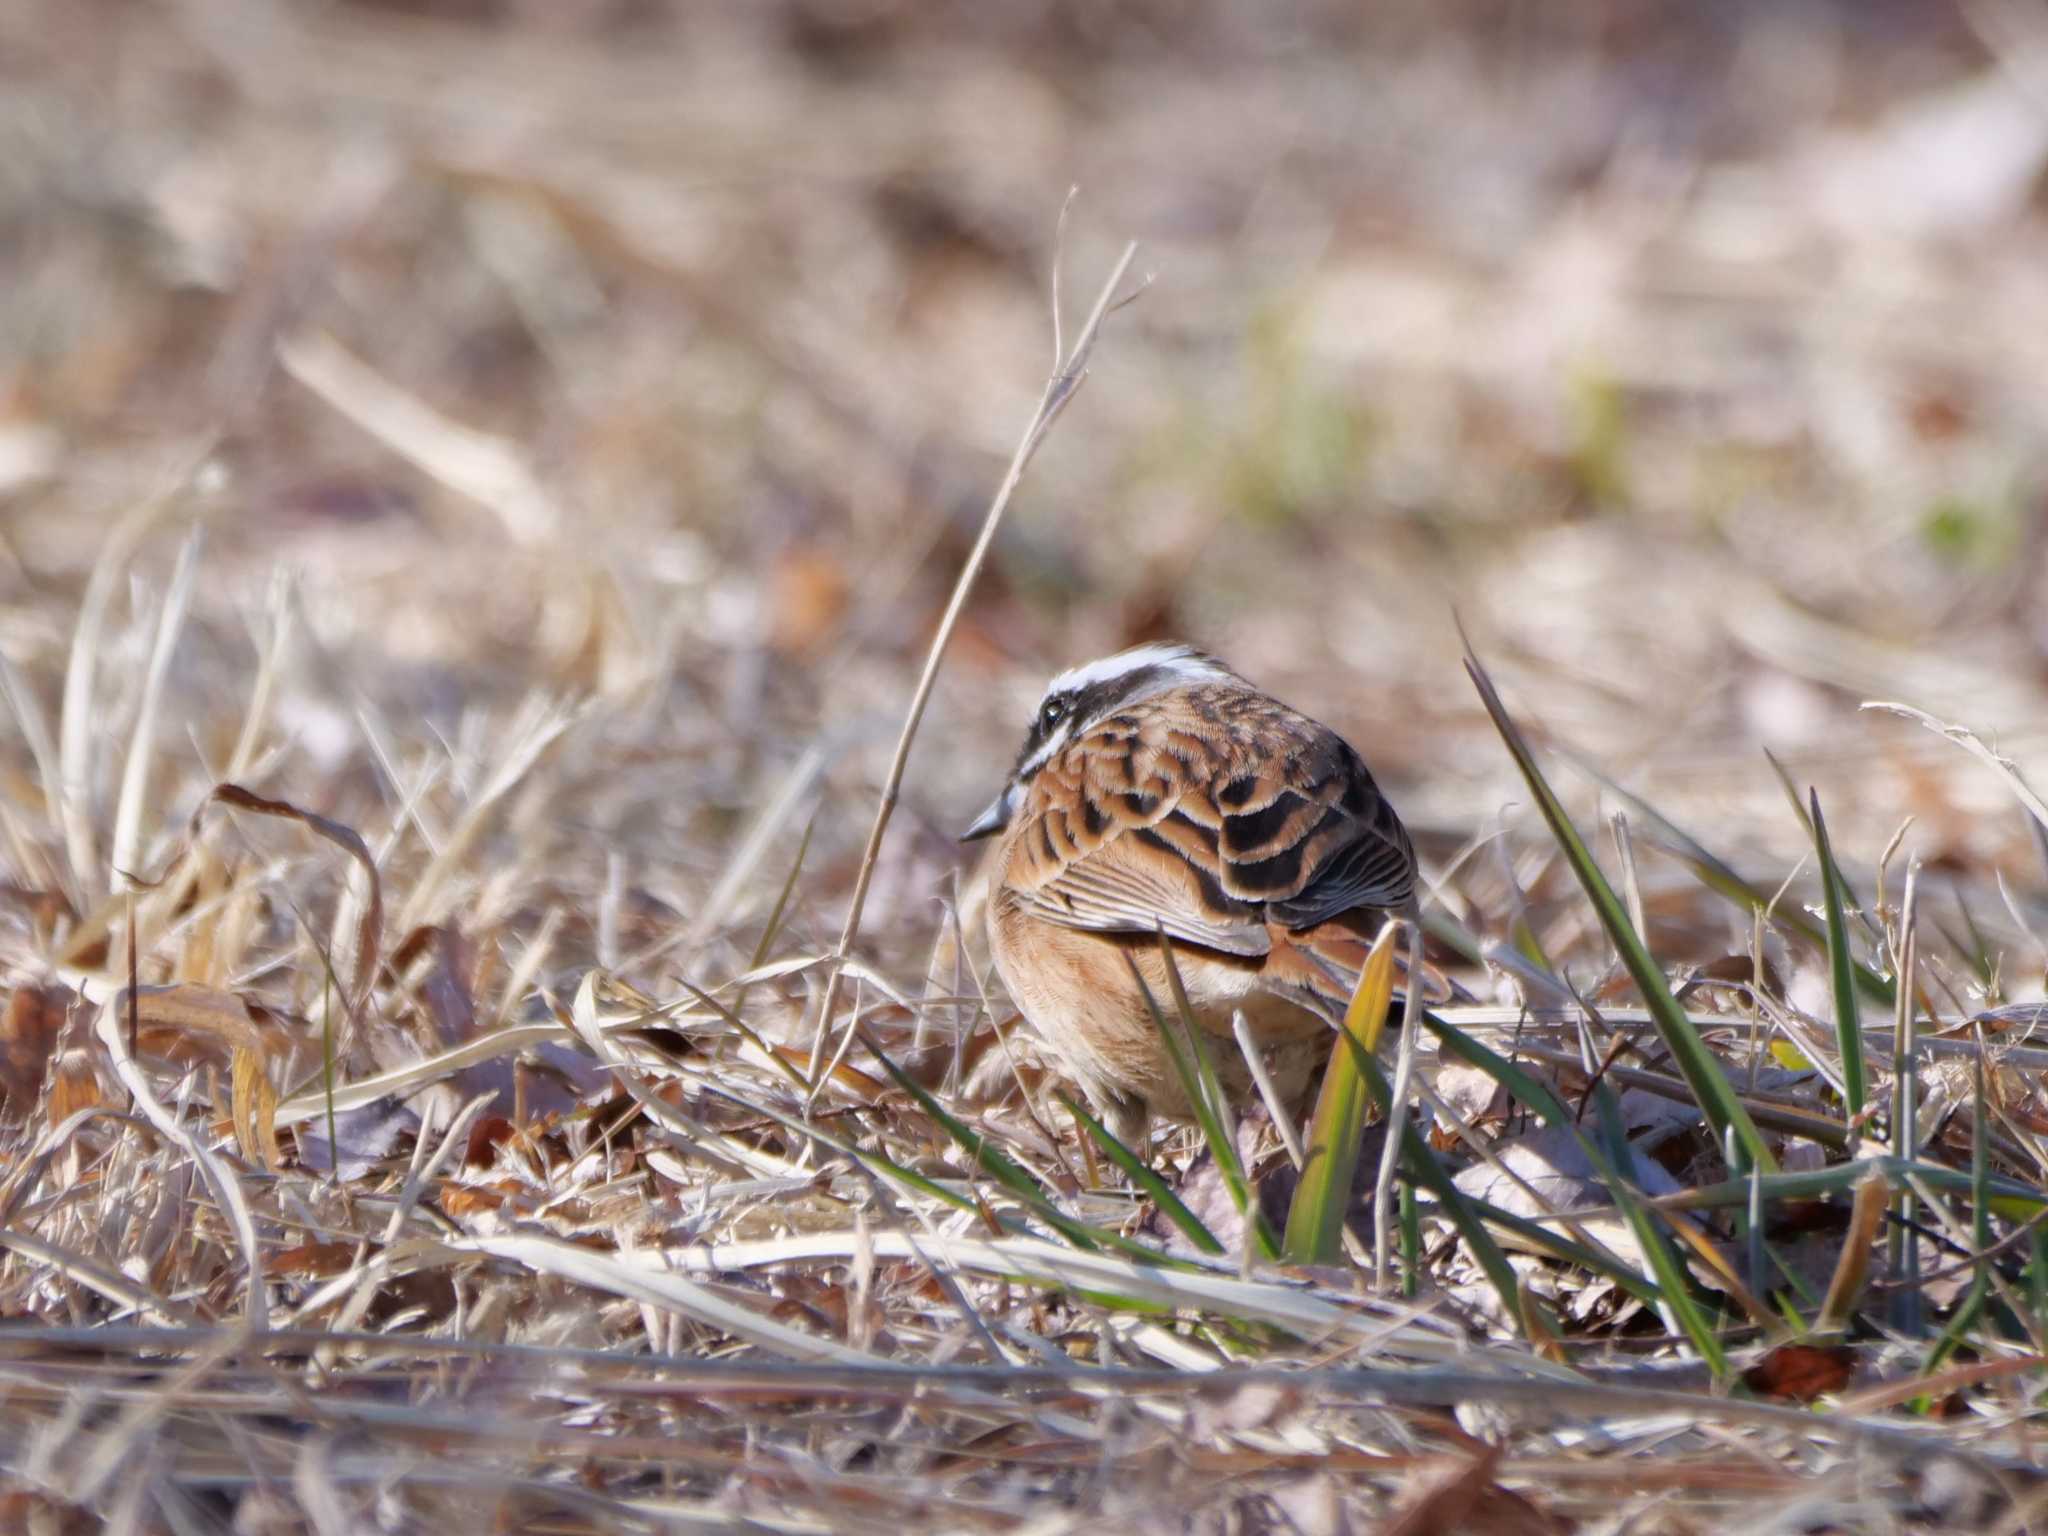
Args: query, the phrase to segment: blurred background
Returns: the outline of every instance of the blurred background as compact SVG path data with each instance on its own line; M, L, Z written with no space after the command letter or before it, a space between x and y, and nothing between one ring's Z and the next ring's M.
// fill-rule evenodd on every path
M2018 933L2044 888L2031 829L1998 776L1931 732L1857 705L1892 698L1977 730L2024 767L2048 750L2042 404L2048 371L2048 7L2031 0L1300 4L769 0L702 8L653 0L448 0L444 3L13 0L0 8L0 607L9 883L91 907L115 850L160 859L257 713L249 783L388 837L394 862L426 863L485 790L504 790L460 890L473 926L565 910L558 957L619 956L681 927L705 936L764 912L817 810L796 944L834 933L893 738L940 608L1052 363L1051 285L1062 201L1067 335L1128 239L1151 287L1110 321L1092 377L1033 466L965 620L921 736L866 926L874 951L921 954L963 858L951 837L999 782L1046 675L1138 639L1185 637L1352 736L1437 861L1504 821L1526 843L1527 799L1461 670L1455 612L1523 717L1773 888L1808 847L1762 748L1823 795L1844 860L1868 874L1895 830L2012 950L2010 991L2038 990L2041 951ZM166 608L178 608L132 835L112 823ZM47 783L69 673L87 824L84 864ZM1596 785L1558 755L1557 780L1590 816ZM1684 872L1651 859L1651 895Z

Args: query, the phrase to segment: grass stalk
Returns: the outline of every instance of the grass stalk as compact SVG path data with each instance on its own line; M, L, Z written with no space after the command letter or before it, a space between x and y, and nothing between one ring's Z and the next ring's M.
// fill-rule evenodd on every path
M1103 322L1112 309L1139 247L1128 243L1102 288L1091 313L1069 352L1055 355L1055 365L1039 403L1019 443L960 572L932 640L886 774L823 991L813 1046L811 1076L815 1084L832 1020L841 968L858 938L865 905L885 835L897 803L913 743L955 629L1016 490L1044 438L1084 382ZM1056 257L1054 301L1055 337L1059 331Z

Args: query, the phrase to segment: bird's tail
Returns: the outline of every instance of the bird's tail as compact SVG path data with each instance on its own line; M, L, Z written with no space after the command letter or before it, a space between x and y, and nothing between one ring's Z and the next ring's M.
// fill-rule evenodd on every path
M1289 933L1270 952L1264 969L1269 980L1293 994L1299 1002L1334 1025L1343 1020L1382 920L1378 915L1346 914L1318 925ZM1419 976L1421 1002L1435 1006L1468 996L1447 976L1424 959ZM1409 945L1404 937L1396 937L1394 952L1396 998L1405 997L1410 969Z

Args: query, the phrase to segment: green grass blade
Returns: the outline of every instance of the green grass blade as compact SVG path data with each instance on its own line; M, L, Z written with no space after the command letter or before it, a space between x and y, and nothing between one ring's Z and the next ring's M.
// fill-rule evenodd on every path
M1433 1013L1424 1012L1421 1022L1438 1038L1443 1052L1485 1072L1546 1124L1573 1137L1606 1187L1615 1206L1634 1224L1650 1215L1637 1186L1631 1163L1627 1170L1596 1141L1586 1138L1577 1119L1547 1085L1481 1043L1437 1018ZM1626 1277L1621 1282L1646 1301L1659 1302L1661 1291L1610 1250L1575 1244L1574 1261L1611 1278Z
M1412 1124L1404 1120L1401 1130L1403 1162L1412 1183L1430 1192L1494 1287L1508 1316L1516 1320L1525 1337L1542 1337L1543 1325L1533 1325L1523 1316L1521 1290L1515 1273L1481 1217L1477 1203L1460 1191ZM1384 1114L1391 1112L1391 1087L1375 1060L1361 1051L1358 1043L1348 1033L1338 1036L1337 1048L1351 1053L1374 1101Z
M1124 957L1194 1112L1197 1124L1235 1206L1243 1217L1262 1257L1273 1260L1280 1255L1280 1241L1258 1206L1234 1139L1218 1113L1222 1097L1201 1042L1201 1028L1194 1018L1164 933L1159 942L1185 1035L1184 1041L1164 1014L1130 953Z
M1959 1349L1968 1343L1970 1333L1984 1313L1989 1293L1989 1261L1981 1257L1991 1245L1988 1146L1985 1110L1986 1078L1980 1029L1978 1039L1980 1048L1974 1064L1971 1173L1972 1239L1977 1255L1971 1286L1930 1351L1923 1374L1933 1374Z
M1594 1088L1602 1143L1608 1160L1619 1177L1609 1185L1656 1278L1660 1304L1685 1334L1719 1381L1728 1375L1728 1360L1715 1331L1696 1303L1687 1274L1654 1217L1644 1205L1635 1186L1637 1176L1618 1101L1610 1085L1602 1079Z
M1543 775L1531 749L1503 705L1488 673L1468 650L1465 664L1495 725L1501 735L1644 1001L1663 1041L1721 1141L1730 1128L1748 1160L1768 1173L1776 1170L1775 1159L1722 1070L1671 991L1668 981L1634 930L1622 904L1591 855Z
M1420 1222L1413 1181L1404 1181L1401 1187L1399 1212L1402 1265L1402 1295L1411 1298L1418 1293L1421 1255Z
M974 1164L1072 1242L1085 1249L1108 1247L1153 1258L1159 1257L1157 1251L1120 1235L1079 1221L1063 1213L1031 1175L990 1142L945 1110L938 1101L870 1040L865 1043L897 1085L913 1096L924 1110L973 1159Z
M1392 996L1394 923L1385 924L1368 955L1341 1027L1345 1038L1356 1044L1357 1050L1334 1050L1324 1073L1308 1135L1303 1172L1288 1213L1282 1251L1287 1262L1299 1264L1332 1263L1340 1257L1343 1222L1349 1206L1361 1146L1368 1092L1357 1062L1374 1057Z
M1769 905L1769 896L1744 879L1737 871L1653 806L1574 753L1569 760L1607 791L1617 797L1645 822L1647 837L1686 864L1701 883L1741 909L1764 911ZM1826 932L1800 908L1782 906L1772 913L1772 923L1820 954L1827 953ZM1895 1000L1893 981L1868 965L1858 962L1854 973L1863 993L1890 1006Z
M811 1081L803 1071L788 1060L741 1018L735 1007L726 1005L685 977L677 976L676 980L702 1005L716 1014L745 1041L761 1053L770 1065L778 1069L807 1097L812 1089ZM736 998L736 1003L744 999L744 990Z
M971 1215L983 1210L976 1201L881 1154L835 1136L813 1123L757 1098L744 1097L711 1081L701 1082L702 1090L783 1126L787 1130L907 1188ZM1023 1181L1024 1190L1008 1185L1026 1207L1082 1247L1093 1246L1113 1250L1173 1270L1198 1271L1203 1267L1116 1232L1077 1221L1058 1210L1025 1171L1010 1163L1010 1170ZM983 1140L943 1112L938 1122L952 1135L956 1129L966 1137L961 1143L971 1153ZM876 1056L919 1101L929 1104L929 1095L902 1074L885 1055L876 1051Z
M865 1151L803 1119L759 1100L747 1098L710 1081L703 1085L704 1092L777 1123L785 1129L913 1191L965 1212L974 1213L978 1208L971 1199L877 1152Z
M1909 1176L1937 1192L1967 1194L1974 1188L1971 1172L1934 1164L1878 1155L1808 1171L1759 1175L1756 1182L1761 1200L1806 1199L1850 1193L1862 1179L1874 1173L1886 1179L1893 1189L1906 1189ZM1988 1177L1985 1187L1991 1213L2012 1221L2026 1220L2048 1208L2048 1191L2009 1178ZM1713 1209L1737 1206L1750 1199L1751 1180L1745 1176L1691 1188L1651 1201L1657 1207L1678 1210Z
M1219 1255L1225 1251L1223 1245L1153 1169L1128 1148L1099 1121L1069 1096L1060 1094L1061 1101L1109 1159L1151 1198L1158 1209L1202 1252Z
M1800 821L1810 840L1815 838L1815 820L1807 801L1802 801L1790 773L1770 749L1764 748L1764 754L1788 799L1795 817ZM1845 909L1860 915L1864 926L1874 939L1882 937L1860 897L1837 866L1830 878Z
M1478 966L1485 964L1485 946L1465 925L1449 913L1434 908L1425 914L1422 920L1426 934L1471 965Z
M1562 1263L1573 1265L1612 1283L1634 1297L1654 1306L1660 1297L1656 1286L1638 1271L1605 1248L1595 1249L1559 1231L1550 1222L1517 1215L1480 1197L1463 1195L1469 1214L1487 1228L1496 1227L1516 1234L1537 1253ZM1435 1207L1447 1219L1455 1219L1450 1211Z
M1238 1161L1234 1124L1229 1112L1229 1102L1223 1091L1206 1044L1206 1035L1195 1015L1167 935L1162 927L1156 930L1161 957L1177 1019L1181 1025L1195 1084L1200 1090L1199 1101L1208 1107L1223 1137L1233 1163Z
M1821 869L1827 927L1828 951L1834 996L1838 1045L1842 1065L1847 1113L1852 1123L1863 1111L1866 1100L1866 1073L1859 1008L1854 980L1844 897L1845 887L1837 870L1816 790L1810 792L1810 827Z

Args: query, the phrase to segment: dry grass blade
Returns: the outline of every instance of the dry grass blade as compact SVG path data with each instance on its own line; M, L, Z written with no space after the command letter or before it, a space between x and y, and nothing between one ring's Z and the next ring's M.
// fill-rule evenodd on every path
M1941 1367L1954 1353L1969 1344L1987 1305L1990 1292L1996 1287L2007 1300L2023 1327L2031 1329L2035 1352L2042 1350L2041 1317L2028 1318L1985 1257L1992 1250L1992 1202L1990 1197L1987 1068L1981 1053L1972 1065L1970 1198L1971 1210L1967 1246L1974 1260L1970 1288L1950 1315L1939 1339L1929 1352L1926 1369L1931 1372ZM1921 1202L1958 1236L1962 1236L1939 1202L1925 1198Z
M868 1235L877 1257L903 1261L918 1252L957 1271L978 1273L1156 1308L1202 1312L1280 1328L1307 1339L1376 1340L1392 1353L1416 1360L1457 1359L1465 1349L1454 1326L1439 1321L1392 1336L1385 1332L1387 1317L1402 1314L1388 1304L1374 1302L1362 1310L1340 1290L1313 1290L1295 1281L1244 1278L1210 1269L1164 1266L1139 1256L1084 1250L1042 1238L1019 1236L984 1238L928 1234L911 1241L906 1234L879 1232ZM670 1264L691 1274L730 1273L792 1263L844 1261L856 1253L853 1233L822 1233L643 1257L645 1262ZM1484 1354L1489 1366L1511 1375L1525 1368L1518 1354L1490 1350Z
M888 824L894 812L914 739L953 633L1012 498L1041 442L1086 378L1104 318L1110 311L1138 250L1135 243L1127 245L1100 292L1092 312L1069 352L1055 358L1054 371L983 521L981 530L963 565L935 633L895 748L849 900L847 916L833 951L835 962L845 962L859 935L865 903ZM821 1005L810 1072L815 1083L830 1024L840 975L837 966L828 973Z
M559 512L521 453L507 441L463 426L386 380L326 334L314 332L280 341L277 357L287 373L378 440L443 483L495 513L514 540L531 545L547 539L557 531Z
M1890 1182L1874 1174L1859 1181L1855 1187L1851 1219L1843 1238L1841 1250L1815 1327L1821 1333L1838 1332L1847 1325L1864 1290L1872 1260L1878 1244L1891 1194Z
M732 1139L709 1131L641 1084L639 1077L644 1072L659 1070L667 1064L629 1055L613 1041L599 1014L596 993L600 977L594 969L583 978L570 1013L575 1033L637 1103L655 1121L697 1155L729 1175L777 1176L789 1170L780 1160L759 1154Z
M120 1308L137 1315L156 1318L173 1327L190 1327L200 1323L197 1315L122 1274L12 1226L0 1225L0 1245L47 1268L50 1272L99 1295Z
M92 819L94 784L95 681L108 612L119 579L142 540L213 445L209 439L170 480L165 491L138 504L113 529L99 552L80 605L65 677L60 723L59 760L65 840L75 887L90 899L108 888L98 865Z
M511 1235L457 1240L448 1245L454 1250L484 1253L582 1285L675 1311L786 1358L854 1363L868 1358L863 1352L802 1332L721 1297L697 1281L668 1271L655 1271L598 1254L577 1245L548 1238Z
M447 888L465 859L470 856L503 799L520 784L575 721L575 713L542 697L527 698L507 730L508 742L489 777L466 806L457 825L412 886L398 914L398 930L406 932L439 918L447 899Z
M142 821L147 795L159 703L171 658L184 622L201 545L201 535L196 529L184 541L165 595L126 758L116 810L110 859L115 874L127 877L139 867Z
M1651 838L1686 863L1701 883L1759 920L1767 913L1771 924L1822 955L1827 951L1826 931L1799 908L1769 898L1720 857L1650 804L1576 753L1571 760L1607 792L1618 797L1646 821ZM1857 983L1866 993L1890 1006L1893 999L1892 982L1869 966L1858 962L1855 968Z
M328 1086L325 1082L287 1097L278 1104L274 1121L283 1127L317 1120L331 1107L338 1113L360 1108L388 1098L405 1097L472 1066L515 1055L547 1042L562 1040L566 1031L558 1023L511 1025L488 1032L459 1046L380 1072Z
M358 865L369 892L358 919L353 949L354 973L348 985L347 1016L352 1025L360 1016L376 978L383 930L382 885L375 859L361 836L352 828L291 803L261 796L230 782L216 785L205 802L195 810L187 836L188 842L196 840L207 805L217 803L256 814L295 822L342 849Z
M1424 945L1419 913L1411 907L1402 922L1408 932L1408 976L1404 994L1403 1033L1397 1050L1396 1067L1388 1105L1388 1136L1383 1142L1374 1184L1374 1254L1375 1284L1384 1289L1387 1282L1395 1177L1401 1155L1400 1145L1407 1123L1409 1098L1420 1034L1421 999L1424 971ZM1412 1288L1418 1278L1411 1268L1406 1280Z
M52 826L62 825L64 800L63 784L56 747L41 706L29 684L11 660L0 652L0 693L4 695L35 763L44 803L44 814ZM67 891L74 904L82 903L81 893L67 882Z
M1866 710L1888 712L1913 721L1958 746L1993 769L2039 826L2048 830L2048 804L2028 784L2015 763L1989 746L1974 732L1965 727L1947 724L1931 714L1904 704L1880 701L1867 701L1860 707Z
M247 1325L259 1332L268 1326L268 1298L265 1284L263 1251L249 1203L239 1181L212 1150L156 1097L154 1090L131 1055L119 1005L110 1004L100 1010L94 1031L120 1082L131 1093L137 1107L161 1135L178 1147L199 1169L234 1234L246 1273Z

